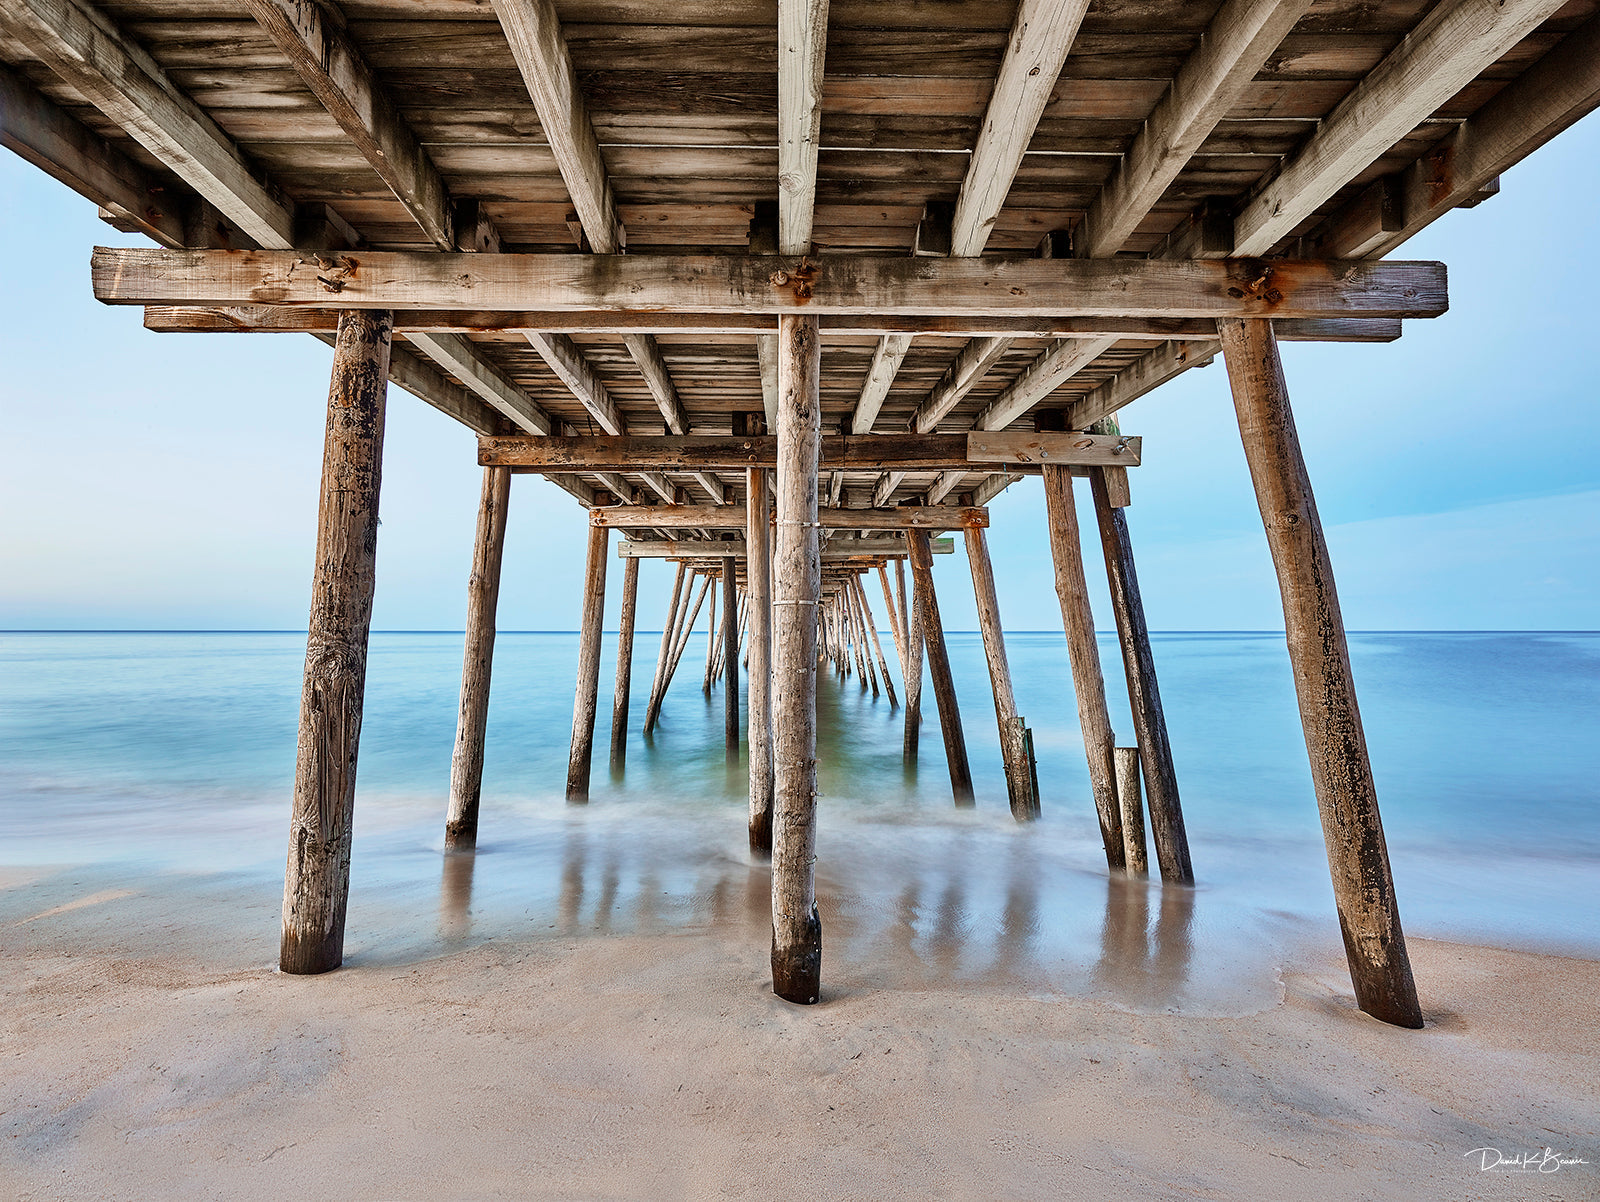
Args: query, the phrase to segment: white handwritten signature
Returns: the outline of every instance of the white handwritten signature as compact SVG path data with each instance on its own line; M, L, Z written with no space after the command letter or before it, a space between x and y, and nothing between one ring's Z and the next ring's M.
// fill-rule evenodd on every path
M1521 1151L1508 1155L1495 1148L1480 1147L1463 1154L1467 1157L1478 1157L1478 1171L1492 1171L1538 1173L1554 1173L1565 1167L1577 1165L1587 1165L1589 1161L1577 1157L1560 1155L1547 1147L1537 1151Z

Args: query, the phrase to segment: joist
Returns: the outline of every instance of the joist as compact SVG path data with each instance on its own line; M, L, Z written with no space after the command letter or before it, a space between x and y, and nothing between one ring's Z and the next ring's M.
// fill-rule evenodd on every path
M1444 313L1448 303L1444 265L1430 262L1074 260L921 260L843 256L825 258L796 280L794 261L751 256L617 256L352 252L327 260L282 251L181 251L98 247L92 259L95 296L106 303L194 305L283 304L323 308L514 308L537 296L543 309L619 310L851 313L988 313L1229 318L1426 317Z
M870 433L896 374L911 345L911 336L906 334L886 334L879 341L869 365L868 372L851 419L850 432L857 435Z
M831 316L823 338L862 334L881 336L882 341L919 334L948 338L980 338L1003 344L982 369L997 360L1013 337L1048 338L1211 338L1215 321L1203 318L1047 316L1036 318L852 315ZM635 332L720 336L775 330L777 317L757 314L663 314L644 312L544 312L418 309L396 312L395 332L458 333L531 329L547 333L630 335ZM145 307L144 326L152 331L182 333L273 333L332 332L336 324L336 311L269 305L192 306L150 305ZM1400 318L1281 319L1273 322L1278 341L1393 342L1402 335ZM918 408L918 430L930 431L982 376L958 365L985 354L966 346L930 398L934 404Z
M1041 451L1065 465L1136 466L1140 460L1138 438L1078 433L1032 434L1012 439L988 432L949 435L880 434L824 437L821 441L821 462L826 471L968 470L995 462L1018 466L1041 461L1016 457L1025 443L1036 457ZM509 437L479 438L479 463L483 466L533 467L543 472L734 470L774 465L777 452L776 436L627 436Z
M1076 234L1075 253L1086 258L1102 258L1117 253L1227 113L1232 110L1274 50L1310 6L1310 0L1227 0L1214 18L1195 52L1184 62L1168 90L1144 124L1113 175L1096 196Z
M1117 339L1062 340L1028 366L1019 377L976 416L973 429L985 431L1002 430L1031 409L1056 389L1115 345Z
M1169 342L1149 352L1069 406L1066 412L1066 424L1072 429L1085 429L1102 418L1114 414L1123 407L1190 368L1209 363L1221 349L1220 341L1213 340L1196 342Z
M706 559L711 563L730 556L744 559L747 543L741 538L734 540L624 540L619 542L617 554L620 558ZM880 534L865 538L832 542L824 546L822 552L824 562L838 563L867 558L907 554L906 536L896 534ZM937 538L929 540L934 554L951 554L954 549L954 540L950 538Z
M778 144L779 252L788 255L805 255L811 250L829 7L828 0L778 0Z
M1341 188L1561 7L1562 0L1444 0L1356 86L1263 190L1236 216L1234 254L1247 256L1266 254Z
M549 415L506 375L483 358L466 339L458 335L412 333L407 339L432 359L455 375L464 385L489 405L527 432L538 436L554 433L555 424Z
M589 511L590 524L626 529L746 529L748 512L744 504L715 505L633 506L617 505L595 507ZM926 507L909 506L895 509L819 509L818 519L823 529L894 530L917 528L932 530L956 530L969 526L988 527L989 516L986 508L945 506Z

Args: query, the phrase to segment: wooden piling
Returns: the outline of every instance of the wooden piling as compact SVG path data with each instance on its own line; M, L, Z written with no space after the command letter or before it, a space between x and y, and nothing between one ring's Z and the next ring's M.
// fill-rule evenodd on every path
M1150 825L1163 881L1192 886L1194 877L1173 760L1155 670L1154 657L1142 603L1125 512L1111 503L1109 482L1102 469L1090 469L1090 481L1118 633L1133 718L1147 790Z
M701 575L701 587L691 611L686 607L686 621L682 624L672 658L669 663L667 671L657 703L657 719L659 715L659 707L662 702L685 652L701 609L709 593L715 575L708 573Z
M904 675L906 654L905 637L906 633L902 625L885 564L879 563L876 568L885 602L898 663ZM900 561L896 561L897 569Z
M1061 609L1093 797L1109 868L1125 868L1122 832L1116 796L1113 756L1114 739L1105 697L1104 683L1084 570L1078 523L1068 468L1047 464L1042 472L1056 589Z
M1326 845L1338 913L1358 1006L1370 1015L1401 1027L1420 1028L1423 1023L1402 928L1330 559L1293 418L1271 321L1253 319L1218 321L1244 448L1282 594L1288 648Z
M588 537L573 723L566 796L568 803L586 804L589 797L593 734L596 716L609 530L605 527L591 526Z
M635 625L639 568L639 560L629 558L624 565L623 592L620 616L611 737L610 764L612 772L620 772L625 768L628 734L628 717L631 689L631 674Z
M870 683L874 699L880 695L876 667L869 642L866 617L861 601L859 581L857 577L851 576L845 580L844 589L858 638L858 662L864 663L863 680Z
M903 612L909 611L905 622L907 633L903 673L906 692L903 738L903 759L915 763L918 757L921 717L921 705L925 640L920 599L913 596L908 607L903 605ZM915 590L915 572L909 582L899 569L900 561L896 561L902 603L906 602L908 591Z
M287 973L323 973L341 965L349 882L353 807L373 592L387 382L393 322L391 311L369 309L340 312L329 390L314 571L282 918L280 968Z
M1146 844L1140 783L1140 750L1136 748L1114 748L1115 777L1124 845L1126 871L1132 876L1148 877L1148 856Z
M866 590L858 576L854 581L858 606L862 611L865 627L878 668L883 680L884 689L892 707L898 707L898 698L881 645L873 614L866 594Z
M964 529L967 554L973 582L977 611L994 698L1000 743L1011 811L1017 822L1038 818L1040 803L1032 784L1032 774L1022 722L1018 715L1005 647L994 577L984 528L969 524Z
M928 533L920 529L907 530L909 555L922 622L923 633L945 748L955 804L962 807L975 805L975 797L954 684L932 574L933 562Z
M771 590L770 498L765 469L747 469L747 594L749 598L748 677L749 844L752 854L770 856L772 847L773 765L771 698L772 613Z
M511 478L509 467L485 467L468 590L464 660L455 745L453 753L445 841L446 850L468 850L476 846L496 619Z
M669 607L662 634L657 664L647 705L644 733L648 735L652 731L659 708L661 694L677 636L677 624L681 621L683 608L687 606L687 597L682 594L687 565L681 562L677 564Z
M777 517L773 571L775 791L772 834L772 974L774 994L789 1001L809 1005L819 1001L822 930L815 899L816 730L815 725L817 612L821 580L821 555L816 525L820 428L820 338L816 317L783 315L778 321L779 391L777 410Z
M722 561L724 626L722 661L724 676L725 732L725 755L728 763L737 763L740 754L739 648L741 632L738 618L741 608L738 592L736 560L732 557L724 557Z
M721 629L719 625L720 599L719 590L713 587L709 595L710 607L708 618L706 664L703 683L703 692L709 696L716 664L716 655L720 640ZM709 578L714 581L720 578L721 573L713 572Z

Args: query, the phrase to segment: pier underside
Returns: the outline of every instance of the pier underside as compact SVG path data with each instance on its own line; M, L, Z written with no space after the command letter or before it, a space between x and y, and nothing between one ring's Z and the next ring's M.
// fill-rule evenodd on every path
M1329 560L1277 350L1280 339L1385 342L1448 306L1444 265L1386 257L1436 218L1494 195L1500 174L1600 103L1600 1L1036 0L910 4L775 0L666 6L626 0L5 0L0 6L0 141L158 246L94 251L93 290L106 303L138 306L155 332L308 333L335 346L283 934L283 968L313 974L341 963L388 384L397 385L470 429L484 474L445 845L466 855L476 844L499 573L514 474L545 474L590 514L567 800L587 801L599 694L601 624L611 559L622 563L623 645L613 700L611 767L624 771L638 578L662 558L676 575L642 727L652 730L703 609L709 619L703 689L722 688L729 758L749 747L751 852L772 858L773 989L799 1004L818 1000L825 961L815 894L815 674L829 664L905 707L905 754L918 755L925 666L958 806L977 802L934 582L936 557L963 539L980 619L1011 814L1026 822L1051 805L1093 808L1112 874L1147 872L1146 825L1165 890L1195 883L1126 515L1146 447L1124 410L1154 388L1222 354L1283 598L1288 644L1357 1003L1397 1026L1421 1026ZM1015 704L986 532L990 499L1039 478L1093 796L1065 799L1034 767L1030 733ZM1088 488L1108 577L1137 746L1114 745L1073 490Z

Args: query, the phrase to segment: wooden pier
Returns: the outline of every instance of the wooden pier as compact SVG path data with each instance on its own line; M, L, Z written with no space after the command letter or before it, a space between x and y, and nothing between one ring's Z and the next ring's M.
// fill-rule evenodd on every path
M953 0L943 5L770 0L665 7L633 0L263 0L175 5L163 0L0 1L0 142L99 206L105 221L156 246L93 251L91 287L105 303L137 306L151 331L312 334L334 348L282 938L282 968L312 974L341 964L388 382L458 420L484 476L467 598L464 668L444 835L449 852L469 856L494 807L481 796L497 600L513 476L541 473L589 512L586 563L569 568L583 606L566 799L588 800L600 693L601 628L611 559L621 561L622 631L612 703L610 770L624 774L630 725L652 732L703 610L709 611L704 691L721 688L729 763L748 756L750 850L772 861L772 980L779 997L812 1004L827 988L815 887L817 674L829 664L904 713L904 755L918 757L926 664L956 805L1006 804L1021 823L1059 806L1097 815L1110 873L1147 873L1146 825L1165 891L1197 880L1137 577L1129 515L1145 447L1124 412L1144 394L1221 354L1284 603L1289 653L1357 1003L1384 1022L1421 1026L1331 568L1277 350L1281 340L1384 342L1448 306L1445 266L1385 257L1433 220L1493 195L1501 174L1600 103L1600 0L1110 2ZM992 498L1040 478L1052 557L1090 785L1085 797L1039 777L1013 691L987 531ZM935 582L938 555L961 541L972 572L1007 791L1002 799L975 790ZM1088 588L1086 528L1099 537L1131 712L1111 714ZM629 697L640 575L674 573L649 697ZM1184 451L1154 436L1152 465Z

